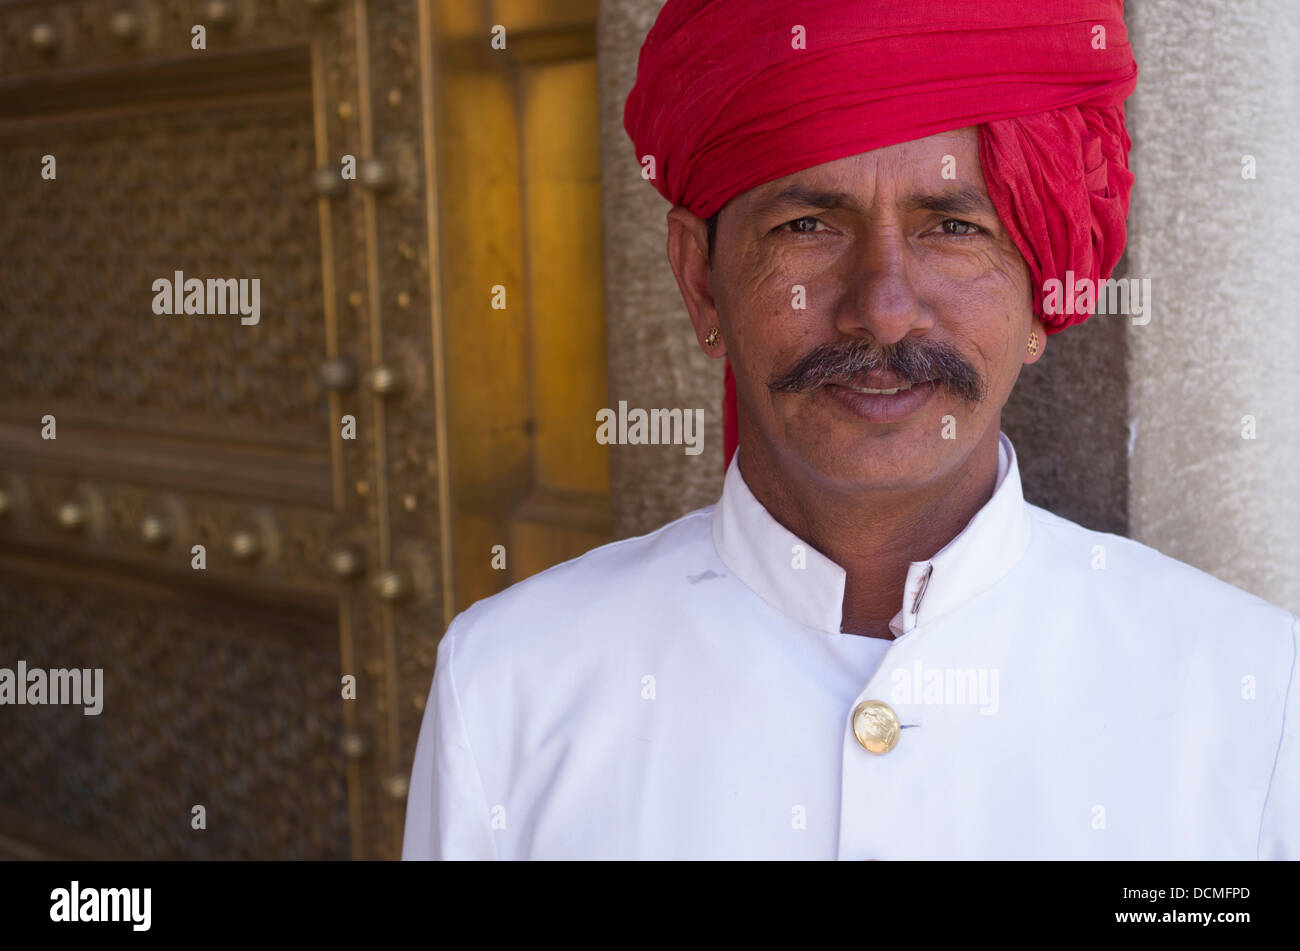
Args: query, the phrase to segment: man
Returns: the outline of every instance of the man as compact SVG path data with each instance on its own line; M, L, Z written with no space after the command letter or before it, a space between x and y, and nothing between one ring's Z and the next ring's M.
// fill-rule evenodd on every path
M1000 430L1000 414L1022 366L1041 358L1049 335L1085 315L1054 307L1047 289L1069 269L1086 282L1107 279L1122 250L1130 184L1122 106L1137 78L1119 4L1108 0L974 4L669 0L646 41L625 118L643 168L670 202L668 255L702 348L728 362L728 467L721 499L648 535L606 545L471 606L445 633L411 779L404 858L1300 858L1300 711L1296 617L1140 544L1071 523L1024 502L1014 448Z

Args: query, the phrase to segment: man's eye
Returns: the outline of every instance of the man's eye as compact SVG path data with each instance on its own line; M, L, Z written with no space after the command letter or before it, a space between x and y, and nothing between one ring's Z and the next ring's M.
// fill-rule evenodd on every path
M981 230L980 227L971 223L955 219L946 219L941 224L941 228L944 234L955 236L967 236L978 233Z
M790 229L788 233L797 233L802 234L815 233L815 225L821 224L819 220L813 217L802 217L783 224L778 226L778 230L785 229ZM806 223L811 223L814 227L801 227Z

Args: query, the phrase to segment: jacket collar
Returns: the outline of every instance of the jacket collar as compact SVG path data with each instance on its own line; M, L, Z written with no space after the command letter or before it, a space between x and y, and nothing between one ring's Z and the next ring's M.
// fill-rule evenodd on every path
M846 576L845 570L780 524L753 495L740 473L737 452L727 469L722 495L713 512L712 529L716 551L732 573L765 602L796 622L824 632L840 633ZM990 499L948 544L928 560L910 563L901 609L890 624L896 638L908 635L914 628L957 609L1001 579L1018 562L1028 546L1030 529L1014 448L1006 435L1000 432L997 485Z

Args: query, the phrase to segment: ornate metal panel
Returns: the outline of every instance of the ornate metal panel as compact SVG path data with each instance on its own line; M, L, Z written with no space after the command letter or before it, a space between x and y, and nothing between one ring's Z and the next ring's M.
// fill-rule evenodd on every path
M418 0L133 0L0 1L0 370L0 666L104 667L106 697L100 717L61 707L0 707L0 849L19 855L115 855L142 857L398 857L408 769L432 672L434 646L452 608L438 298L433 108L432 9ZM153 314L151 282L178 272L194 278L260 278L260 321ZM193 803L206 805L207 830L191 829ZM356 700L341 698L340 678L356 675ZM206 546L206 569L192 568L192 545ZM343 415L356 417L356 439L342 439ZM193 26L206 27L206 50L192 48ZM56 178L41 178L43 156L56 157ZM345 154L357 159L356 180L341 175ZM45 416L56 418L56 439L41 438Z

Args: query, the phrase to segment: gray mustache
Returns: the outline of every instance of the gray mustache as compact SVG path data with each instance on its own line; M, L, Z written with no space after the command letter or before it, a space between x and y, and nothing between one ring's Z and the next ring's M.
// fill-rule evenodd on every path
M770 391L782 393L803 393L829 383L851 383L863 374L877 370L891 371L911 384L933 380L967 403L978 403L985 398L985 385L979 374L952 345L943 342L921 343L910 336L883 348L866 339L851 342L822 344L815 348L785 374L768 382Z

